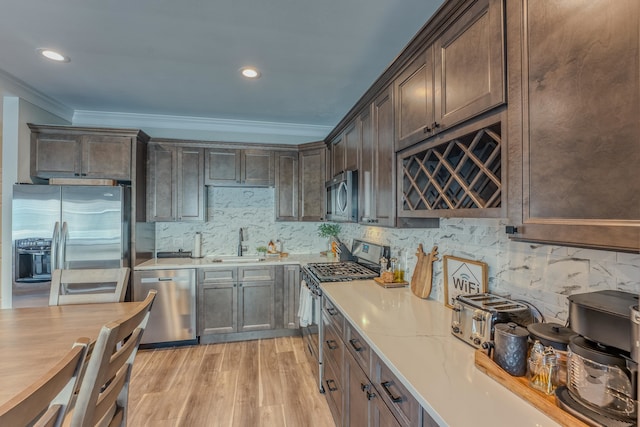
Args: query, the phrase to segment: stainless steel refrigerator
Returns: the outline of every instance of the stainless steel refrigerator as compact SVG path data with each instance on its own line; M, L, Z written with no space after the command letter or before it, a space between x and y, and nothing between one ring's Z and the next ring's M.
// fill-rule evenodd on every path
M16 184L13 189L12 245L14 252L14 291L26 290L39 284L40 288L46 287L50 281L50 271L59 268L71 269L120 267L129 266L130 246L129 230L130 216L130 192L128 187L118 186L69 186Z

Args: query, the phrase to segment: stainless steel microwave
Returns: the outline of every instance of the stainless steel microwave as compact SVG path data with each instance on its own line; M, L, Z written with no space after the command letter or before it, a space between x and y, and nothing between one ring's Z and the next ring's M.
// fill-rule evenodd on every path
M325 182L326 194L326 210L325 219L337 222L357 222L358 218L358 175L357 171L346 171L336 175L332 180Z

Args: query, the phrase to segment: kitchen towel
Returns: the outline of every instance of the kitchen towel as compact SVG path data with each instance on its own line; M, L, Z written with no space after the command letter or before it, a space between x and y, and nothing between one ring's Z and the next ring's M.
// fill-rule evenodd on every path
M300 292L299 309L298 314L300 327L305 327L312 323L313 321L312 317L313 313L313 298L311 292L307 286L306 281L302 279L300 287Z

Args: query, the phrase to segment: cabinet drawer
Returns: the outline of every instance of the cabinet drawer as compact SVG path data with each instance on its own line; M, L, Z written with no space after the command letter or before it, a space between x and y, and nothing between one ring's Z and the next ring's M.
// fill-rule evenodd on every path
M352 326L349 322L345 322L345 345L350 353L353 355L358 364L368 376L370 373L370 360L371 350L368 344L356 330Z
M344 331L344 317L341 313L328 298L323 297L323 313L325 313L327 317L339 333L340 338L342 338Z
M324 339L322 343L323 351L323 364L332 364L335 371L338 376L338 380L341 381L342 377L342 369L344 353L344 344L340 336L334 328L330 325L330 321L326 316L322 316L324 325Z
M270 281L274 280L275 276L275 266L248 266L244 267L238 267L238 281Z
M343 391L339 375L335 371L333 366L329 363L324 365L324 369L322 381L322 385L325 391L325 395L334 420L336 426L342 426L343 402Z
M400 382L396 376L395 376L374 351L372 359L372 382L379 394L403 426L414 426L419 425L422 409L417 401Z
M225 268L221 268L199 269L199 275L200 283L210 283L225 282L236 281L237 273L237 269L234 267Z

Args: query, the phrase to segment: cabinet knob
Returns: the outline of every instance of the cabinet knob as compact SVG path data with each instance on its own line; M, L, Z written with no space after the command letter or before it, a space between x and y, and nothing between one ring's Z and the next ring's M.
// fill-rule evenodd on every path
M428 126L425 126L423 129L423 133L426 133L431 132L432 129Z
M74 176L80 176L80 174L78 173L74 173Z
M435 129L439 128L440 126L441 125L437 122L435 122L432 124L432 128Z

